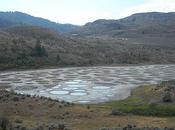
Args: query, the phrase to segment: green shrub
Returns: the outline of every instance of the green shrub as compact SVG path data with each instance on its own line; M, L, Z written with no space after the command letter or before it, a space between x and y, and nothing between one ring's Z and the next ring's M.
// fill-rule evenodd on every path
M14 97L13 100L14 101L16 102L20 100L19 99L18 97Z
M10 130L11 129L11 125L8 119L6 118L0 118L0 130Z
M36 44L35 43L34 52L34 56L42 57L43 56L48 56L48 54L45 48L43 47L45 46L41 46L40 42L38 40Z
M165 102L172 102L172 95L170 91L165 91L162 97L162 101Z
M21 124L22 122L23 124L23 120L17 119L16 118L15 123Z

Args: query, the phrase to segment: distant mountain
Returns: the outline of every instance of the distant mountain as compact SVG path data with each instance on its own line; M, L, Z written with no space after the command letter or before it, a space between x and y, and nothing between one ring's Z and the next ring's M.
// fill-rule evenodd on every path
M152 13L142 13L134 14L128 17L122 19L116 20L104 20L106 19L97 20L91 23L87 23L86 25L76 29L75 30L70 32L71 35L86 36L102 36L106 35L111 36L132 37L139 37L145 35L159 36L166 35L171 35L175 36L175 14L174 12L168 13L150 12Z
M18 26L26 26L24 25L31 26L39 26L49 28L59 32L67 32L73 30L71 29L76 29L78 26L70 24L61 24L50 21L46 19L41 18L32 16L24 13L18 12L0 12L0 28L4 28Z

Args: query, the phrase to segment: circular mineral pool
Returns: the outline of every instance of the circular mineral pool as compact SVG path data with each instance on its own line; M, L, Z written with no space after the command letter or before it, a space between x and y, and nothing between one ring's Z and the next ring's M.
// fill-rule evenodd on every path
M100 89L101 90L106 89L110 89L110 87L104 86L96 86L92 88L95 89Z
M83 92L74 92L69 95L77 96L80 96L87 95L87 93Z
M79 103L85 104L91 102L87 100L82 100L80 101L76 101Z
M85 92L87 90L80 89L78 89L73 91L77 92Z
M42 90L38 92L42 93L46 93L45 92L44 90Z
M53 89L59 88L61 85L56 85L58 86L54 86Z
M80 82L74 81L69 81L64 83L68 84L72 84L70 85L74 84L78 84Z
M79 88L74 87L66 87L62 89L67 90L75 90Z
M51 94L58 95L64 95L69 94L69 91L57 91L56 90L48 92Z
M86 87L86 85L84 84L70 84L66 86L70 87L74 87L73 88L77 87L81 88L79 87Z

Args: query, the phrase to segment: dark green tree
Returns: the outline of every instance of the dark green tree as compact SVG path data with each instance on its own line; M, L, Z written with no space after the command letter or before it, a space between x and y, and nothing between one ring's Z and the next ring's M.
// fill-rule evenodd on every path
M45 48L44 47L43 45L42 47L40 40L37 40L36 44L34 50L35 48L35 56L41 57L44 56L48 56L48 54Z
M162 98L163 102L172 102L172 96L170 92L171 91L168 91L164 92L164 93Z
M59 54L57 54L56 59L57 62L60 62L61 59Z

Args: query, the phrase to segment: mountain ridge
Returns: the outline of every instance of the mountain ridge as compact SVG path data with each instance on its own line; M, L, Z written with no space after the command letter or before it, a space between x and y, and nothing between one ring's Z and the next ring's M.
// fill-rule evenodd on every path
M159 34L154 31L155 30L160 30L157 32L163 32L171 30L174 30L175 23L172 21L175 21L175 12L164 13L158 12L151 12L147 13L140 13L134 14L130 16L117 20L109 20L103 19L97 20L93 22L88 23L81 27L69 32L69 34L76 34L80 36L99 36L103 35L116 36L128 37L132 37L131 35L136 32L135 36L138 35L140 36L140 34L152 34L150 33Z
M51 21L50 20L39 17L35 17L31 15L24 13L16 11L14 12L0 12L0 28L12 27L17 26L27 26L25 25L32 26L37 26L46 27L54 30L60 32L66 32L76 28L80 26L76 25L68 24L62 24Z

